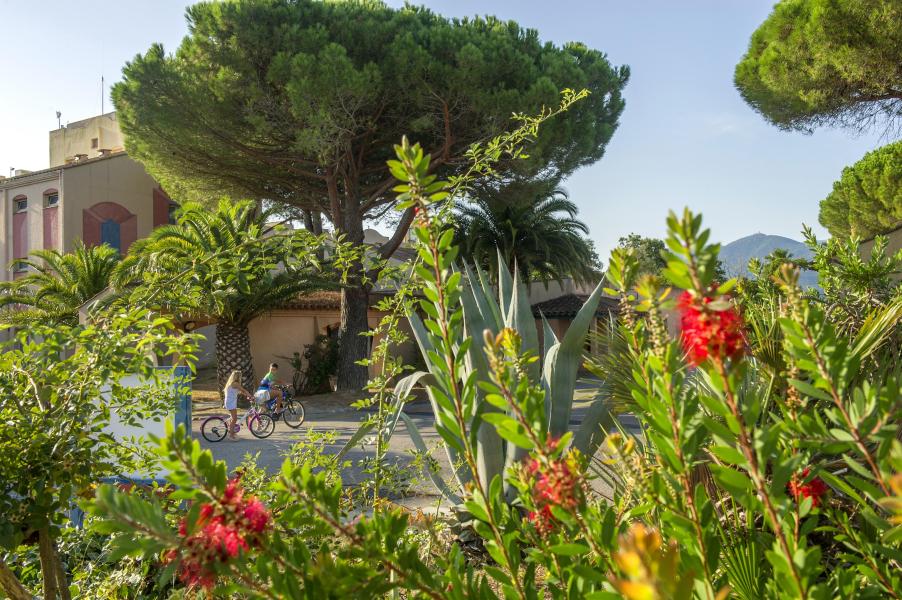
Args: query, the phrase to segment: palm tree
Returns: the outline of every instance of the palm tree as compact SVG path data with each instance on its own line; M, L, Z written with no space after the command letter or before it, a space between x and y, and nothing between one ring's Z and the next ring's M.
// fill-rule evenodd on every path
M231 203L222 199L214 210L197 203L184 204L180 210L177 223L158 228L148 237L135 243L120 272L117 287L131 287L130 301L174 315L181 320L216 322L217 375L221 389L232 370L242 371L244 386L251 386L255 380L250 349L249 322L303 292L330 286L324 278L316 256L320 239L306 231L295 232L266 224L272 212L258 210L253 202Z
M78 310L86 302L107 288L120 262L119 251L107 245L88 246L76 239L72 253L64 253L54 250L34 250L27 259L16 261L29 266L29 272L18 279L0 283L0 328L15 327L25 327L36 322L74 325L78 323Z
M570 277L582 282L597 279L600 270L592 243L584 237L588 232L587 226L575 218L578 210L565 191L546 182L513 182L499 189L479 192L474 199L460 203L457 208L455 241L460 247L463 256L496 275L499 253L511 273L516 266L522 281L538 281L559 280Z

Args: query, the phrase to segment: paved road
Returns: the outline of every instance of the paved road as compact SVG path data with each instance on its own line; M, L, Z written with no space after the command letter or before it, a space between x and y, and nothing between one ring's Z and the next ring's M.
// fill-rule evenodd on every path
M306 437L308 431L328 432L333 431L337 434L335 442L326 446L325 451L333 453L338 452L358 428L364 414L355 409L340 407L321 408L315 405L306 405L306 421L300 429L292 430L283 423L277 422L274 434L263 440L252 437L246 429L242 429L237 442L224 441L217 443L209 443L200 436L200 417L194 417L194 433L204 447L211 449L215 458L225 460L231 469L236 467L247 454L258 454L257 464L274 473L279 470L286 454L293 445ZM435 428L431 408L427 401L408 404L405 412L417 426L433 458L437 461L446 480L451 478L450 464ZM408 467L416 450L403 422L398 425L389 446L387 458L402 467ZM357 485L367 476L361 469L359 462L374 452L373 446L363 448L357 447L346 456L354 465L342 473L346 485ZM582 382L571 420L571 427L577 426L582 420L589 406L591 397L591 382ZM416 505L427 504L436 499L437 492L432 483L423 475L417 475L419 480L411 490L421 500L404 503ZM623 423L630 429L636 428L635 419L627 418Z

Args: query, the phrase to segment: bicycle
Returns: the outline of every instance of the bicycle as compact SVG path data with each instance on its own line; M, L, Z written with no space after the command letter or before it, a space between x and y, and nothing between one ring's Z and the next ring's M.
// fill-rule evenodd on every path
M274 422L282 419L286 425L294 429L298 429L303 423L305 419L305 409L302 403L294 398L294 392L288 385L276 385L282 392L282 409L279 413L273 411L276 404L276 400L272 398L266 402L267 412L262 414L266 414L270 416Z
M261 412L253 404L243 418L245 425L254 437L261 439L267 438L273 433L275 425L273 417L267 413ZM208 441L212 443L221 441L228 435L230 416L214 415L205 419L201 425L201 435ZM241 427L240 420L235 423L234 435L237 435Z

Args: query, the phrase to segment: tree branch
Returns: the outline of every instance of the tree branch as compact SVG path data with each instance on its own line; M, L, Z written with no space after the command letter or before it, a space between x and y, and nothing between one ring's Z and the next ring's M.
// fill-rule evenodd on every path
M413 221L415 214L413 207L409 207L405 211L392 237L378 249L381 259L386 259L393 255L398 248L402 244Z
M16 576L4 561L0 558L0 589L12 600L33 600L33 596L20 582Z

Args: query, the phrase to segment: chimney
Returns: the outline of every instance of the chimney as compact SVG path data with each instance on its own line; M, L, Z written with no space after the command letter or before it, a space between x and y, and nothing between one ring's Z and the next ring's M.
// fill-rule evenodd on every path
M24 169L15 169L14 172L14 176L18 177L19 176L30 174L32 171Z
M87 159L89 155L81 153L80 153L75 155L75 160L76 162L80 162Z
M112 153L111 149L102 148L98 150L98 156L104 157L108 156Z

